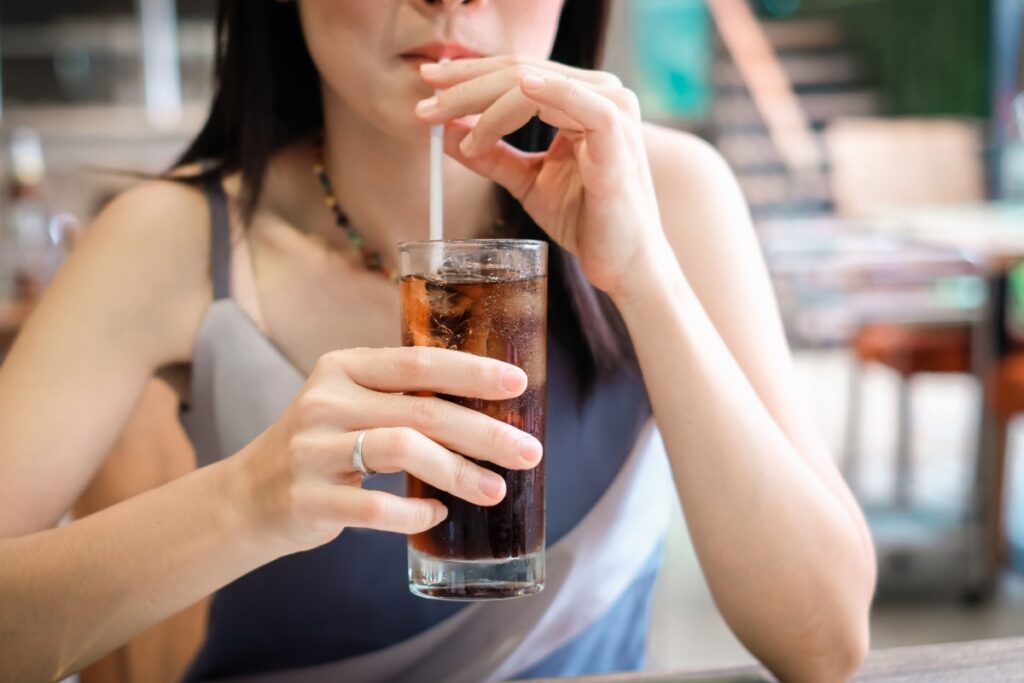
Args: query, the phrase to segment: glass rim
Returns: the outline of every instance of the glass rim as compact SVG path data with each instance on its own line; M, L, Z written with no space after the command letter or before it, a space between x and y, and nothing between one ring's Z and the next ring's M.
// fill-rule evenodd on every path
M398 247L400 252L404 252L418 248L426 248L440 246L471 247L505 247L514 246L538 248L548 248L548 242L542 240L510 238L474 238L476 239L432 240L416 240L399 242Z

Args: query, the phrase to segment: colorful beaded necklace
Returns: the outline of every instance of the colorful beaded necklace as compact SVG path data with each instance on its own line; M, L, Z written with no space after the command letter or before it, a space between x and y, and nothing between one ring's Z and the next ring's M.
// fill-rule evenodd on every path
M380 253L369 248L365 243L361 235L351 225L348 217L338 202L334 193L333 186L327 173L325 161L323 137L321 133L314 138L314 170L325 196L325 204L334 214L336 223L345 233L349 241L358 251L367 270L381 274L394 283L400 280L400 273L397 269L384 267Z
M398 269L384 267L380 253L369 248L360 234L350 223L349 218L340 205L335 195L333 187L326 168L323 136L322 133L314 137L313 149L314 155L314 164L313 169L324 193L324 203L333 212L336 223L345 233L350 243L358 250L364 265L367 270L381 274L389 280L397 283L400 279L400 273ZM491 236L499 235L504 225L503 220L499 217L493 225L490 231Z

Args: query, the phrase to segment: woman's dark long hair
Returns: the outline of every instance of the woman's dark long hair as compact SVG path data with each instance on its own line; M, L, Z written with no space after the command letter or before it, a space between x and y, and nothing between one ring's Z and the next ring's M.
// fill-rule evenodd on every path
M243 214L250 215L260 196L266 171L273 154L290 142L323 129L323 117L319 75L306 46L295 3L272 2L268 0L218 0L216 19L215 91L210 114L200 133L179 159L176 166L207 162L201 173L188 179L197 182L231 173L240 173L243 184ZM599 377L636 366L635 354L621 318L608 297L589 284L574 257L551 241L511 196L502 191L501 205L506 236L544 240L550 243L549 286L549 316L553 338L571 354L578 370L581 391L587 393ZM607 21L609 0L566 0L551 58L560 63L588 69L596 67ZM531 151L547 149L556 131L536 118L506 139L518 148Z

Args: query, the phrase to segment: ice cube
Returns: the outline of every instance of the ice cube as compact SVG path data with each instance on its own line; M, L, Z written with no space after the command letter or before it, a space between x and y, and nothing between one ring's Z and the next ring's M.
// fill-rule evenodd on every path
M426 284L426 292L430 313L430 336L446 348L460 348L466 335L472 303L472 299L464 295L454 286L450 286L436 280L428 280Z
M491 321L485 317L474 315L469 318L466 325L464 335L460 340L459 349L468 353L481 356L489 356L488 352L489 340L492 336Z
M456 286L447 284L439 279L428 279L426 283L426 294L428 303L434 315L451 316L462 316L468 311L472 304L472 299L464 295Z

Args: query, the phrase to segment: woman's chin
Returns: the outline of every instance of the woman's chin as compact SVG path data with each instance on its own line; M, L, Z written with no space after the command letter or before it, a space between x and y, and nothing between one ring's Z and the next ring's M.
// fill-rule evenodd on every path
M416 116L415 109L417 102L432 95L434 91L422 81L416 72L412 80L407 74L396 82L392 81L393 86L380 93L380 97L374 107L376 114L375 125L393 137L409 143L424 142L428 139L430 127Z
M414 112L415 100L405 101L406 98L402 98L402 105L378 109L379 113L375 124L385 133L397 140L410 144L427 144L429 140L430 126L419 119Z

